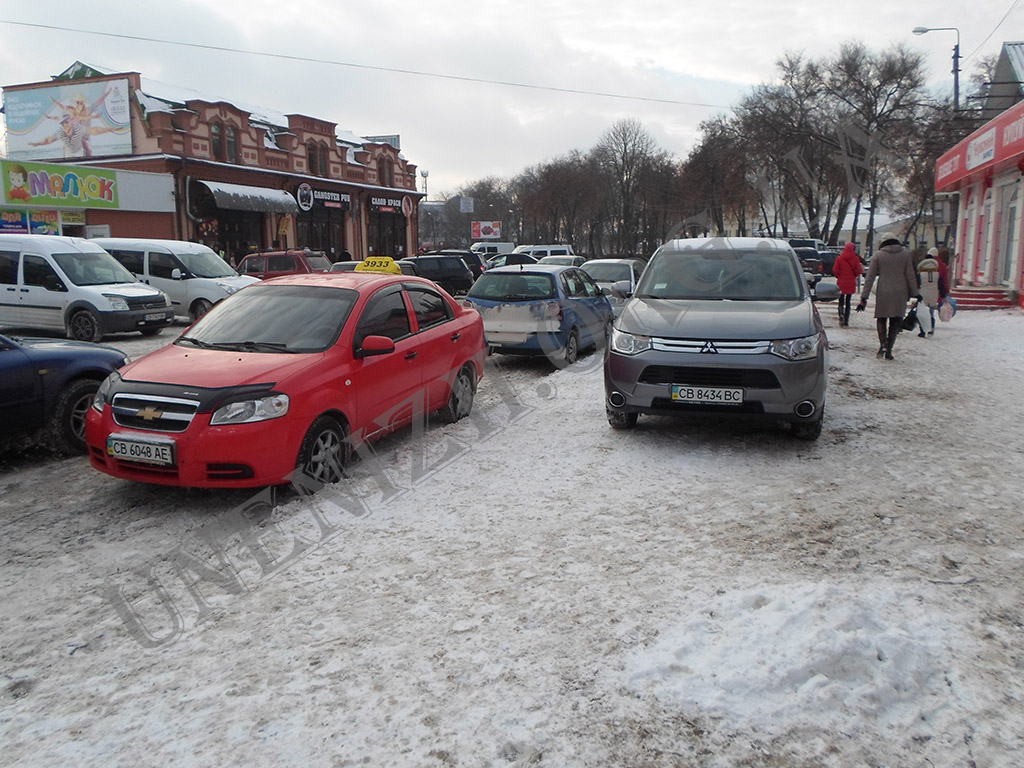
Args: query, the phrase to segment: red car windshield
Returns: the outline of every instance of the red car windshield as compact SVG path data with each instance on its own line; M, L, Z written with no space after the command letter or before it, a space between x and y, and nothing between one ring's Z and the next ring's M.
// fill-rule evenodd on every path
M342 288L263 284L250 286L216 306L174 343L204 348L223 349L262 353L305 353L322 352L334 343L348 318L358 297L357 291Z

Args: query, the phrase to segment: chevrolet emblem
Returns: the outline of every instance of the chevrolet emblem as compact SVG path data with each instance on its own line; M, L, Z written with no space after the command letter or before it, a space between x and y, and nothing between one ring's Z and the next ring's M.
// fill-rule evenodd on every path
M152 407L152 406L148 406L137 411L136 416L150 422L163 416L163 412Z

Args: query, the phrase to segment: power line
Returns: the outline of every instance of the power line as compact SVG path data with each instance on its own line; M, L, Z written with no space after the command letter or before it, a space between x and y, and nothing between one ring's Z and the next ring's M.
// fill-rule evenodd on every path
M260 51L253 51L220 46L154 38L124 34L15 21L0 19L0 23L5 24L55 31L71 32L115 38L140 42L174 45L212 51L241 54L308 63L328 65L414 76L552 92L685 106L693 106L720 109L732 109L727 106L703 103L584 90L455 75L407 69L387 67Z
M967 56L963 58L965 62L976 54L983 47L1002 24L1018 4L1019 4L1020 0L1015 0L999 22L995 26L978 47Z

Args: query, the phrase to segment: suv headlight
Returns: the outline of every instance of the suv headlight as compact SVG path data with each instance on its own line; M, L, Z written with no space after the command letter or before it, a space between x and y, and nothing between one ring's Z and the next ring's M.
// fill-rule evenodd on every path
M817 356L820 340L819 335L815 334L810 336L794 339L772 341L770 348L771 353L788 360L804 360L813 358Z
M223 425L249 423L275 419L288 413L290 400L286 394L274 393L262 397L232 402L219 407L213 414L210 421L211 425Z
M635 355L652 348L652 339L648 336L636 335L617 330L613 328L611 338L611 345L612 351L628 355Z
M226 295L230 295L234 293L238 290L238 287L225 283L217 282L216 284L220 289L224 291Z
M102 383L93 398L92 407L97 411L102 413L104 407L110 396L111 390L115 384L121 380L120 374L112 371Z
M129 308L126 298L122 296L110 294L102 294L110 303L112 311L127 311Z

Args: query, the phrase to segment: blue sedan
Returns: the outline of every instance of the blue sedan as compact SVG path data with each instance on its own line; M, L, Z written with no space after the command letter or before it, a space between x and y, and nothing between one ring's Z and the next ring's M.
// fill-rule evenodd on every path
M466 298L466 304L477 309L483 318L486 341L491 351L514 355L544 355L557 367L564 367L575 362L581 349L603 345L610 330L613 314L610 302L592 278L579 268L569 266L530 264L486 270L474 284Z
M80 453L85 451L85 419L95 394L104 379L127 362L127 357L117 349L90 343L48 338L23 338L0 335L0 450L11 447L18 438L43 438L52 448L62 453Z

